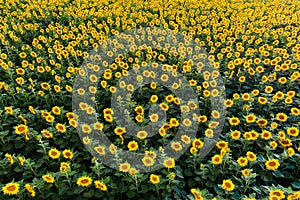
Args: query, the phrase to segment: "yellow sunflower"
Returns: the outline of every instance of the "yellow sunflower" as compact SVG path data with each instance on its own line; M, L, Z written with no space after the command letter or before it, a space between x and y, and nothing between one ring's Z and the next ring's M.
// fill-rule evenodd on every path
M98 180L96 181L94 181L95 187L103 191L106 191L107 189L107 188L106 184Z
M231 180L229 179L225 180L223 180L222 187L223 189L227 191L231 191L234 190L235 186Z
M50 183L54 183L55 179L54 181L54 177L48 174L47 175L43 175L42 177L45 182Z
M279 161L276 159L272 159L265 162L265 164L267 169L270 170L274 170L278 169L278 168L280 165Z
M92 178L91 178L87 176L83 176L77 179L77 185L83 187L87 187L92 184Z
M157 184L161 181L160 180L159 176L152 174L150 176L150 182L153 184Z
M15 195L19 193L19 184L17 183L9 183L4 186L2 188L3 193L9 195Z

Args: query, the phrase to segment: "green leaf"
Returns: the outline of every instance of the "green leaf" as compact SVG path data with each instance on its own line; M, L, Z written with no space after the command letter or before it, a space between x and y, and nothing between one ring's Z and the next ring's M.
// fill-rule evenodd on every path
M293 182L292 185L294 188L299 189L300 189L300 181L295 181L297 182Z

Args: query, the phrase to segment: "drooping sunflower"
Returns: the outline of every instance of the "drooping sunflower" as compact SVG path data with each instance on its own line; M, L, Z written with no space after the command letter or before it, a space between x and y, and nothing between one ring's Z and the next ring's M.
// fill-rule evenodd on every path
M54 183L55 179L54 181L54 177L49 174L45 174L47 175L43 175L42 177L45 182L50 183Z
M106 184L98 180L96 180L95 182L94 180L95 187L103 191L106 191L107 189L107 188Z

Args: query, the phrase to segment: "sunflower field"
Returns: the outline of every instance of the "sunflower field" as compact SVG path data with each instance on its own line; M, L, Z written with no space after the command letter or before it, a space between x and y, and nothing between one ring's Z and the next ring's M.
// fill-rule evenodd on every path
M293 200L300 199L300 138L299 134L300 118L300 6L297 0L87 0L0 0L0 199L68 199L80 200L87 199L141 199L240 200ZM190 40L194 43L188 46Z

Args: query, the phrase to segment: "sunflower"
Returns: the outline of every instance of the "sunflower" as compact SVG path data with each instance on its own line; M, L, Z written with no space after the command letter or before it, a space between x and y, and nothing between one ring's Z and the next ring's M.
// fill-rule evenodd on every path
M99 146L95 146L94 149L99 155L105 155L106 154L105 147L103 146L97 145Z
M168 158L164 160L163 164L166 168L171 169L169 168L174 168L175 164L175 162L174 158Z
M279 189L275 189L277 190L270 190L269 195L272 196L276 196L280 199L284 199L285 197L285 196L283 191Z
M179 125L179 123L177 119L176 118L172 118L171 117L170 122L171 127L178 127Z
M24 161L25 161L23 157L18 157L19 162L22 167L24 165Z
M83 176L77 179L77 185L83 187L87 187L92 184L92 178L91 178L87 176Z
M276 119L281 122L283 122L287 121L288 118L286 114L284 113L279 113L277 114L276 115Z
M171 102L174 100L174 97L171 93L169 96L168 94L165 98L166 101L170 103Z
M255 122L261 127L263 127L267 125L268 124L268 120L266 119L259 119Z
M58 123L57 123L55 127L58 132L65 133L66 132L66 128L64 124Z
M48 154L52 159L56 159L60 157L60 151L59 151L55 148L53 148L49 150Z
M243 100L248 101L249 101L251 97L249 93L244 93L242 96Z
M222 187L223 189L227 191L231 191L234 190L235 186L231 180L229 179L225 180L223 180Z
M64 158L68 159L72 159L74 156L71 150L67 149L65 149L62 153Z
M278 145L276 141L272 141L268 144L274 149L276 149Z
M135 108L135 112L139 115L144 115L144 110L142 106L138 106Z
M62 172L66 172L68 168L69 169L70 169L70 165L69 164L65 162L61 162L60 165L60 171Z
M12 108L10 107L4 107L4 108L6 112L6 113L11 114L15 113L14 112Z
M15 127L15 133L18 134L26 134L28 131L28 126L22 124Z
M191 140L189 136L187 135L182 135L181 137L181 141L186 144L190 144L191 142Z
M183 124L183 125L188 127L191 126L192 123L190 119L185 118L185 120L184 118L182 122Z
M272 159L267 161L266 160L265 165L268 170L274 170L278 169L278 168L280 165L279 161L276 159Z
M194 195L195 199L196 200L204 200L204 199L199 191L195 189L191 189L191 193Z
M127 162L123 163L122 162L119 166L119 171L124 172L128 172L130 169L130 164Z
M106 184L98 180L96 180L95 182L94 180L95 187L103 191L107 191L107 187Z
M42 130L41 132L44 136L44 137L48 138L52 138L53 137L53 133L52 133L47 130Z
M291 140L289 139L281 139L279 143L280 143L282 147L289 147L293 145Z
M235 117L233 117L229 119L229 121L230 125L237 126L240 122L239 118Z
M265 92L269 94L272 93L273 89L273 87L271 86L266 86L265 88Z
M148 156L153 158L154 160L157 156L156 152L152 151L145 151L145 156Z
M195 138L192 143L192 146L198 149L202 148L204 144L200 139L196 138Z
M164 103L160 103L160 108L165 111L168 111L169 109L169 108L168 104L167 104L163 102Z
M17 183L9 183L4 186L2 188L3 193L9 195L15 195L19 193L19 184Z
M96 130L101 130L99 131L103 130L103 126L104 127L102 123L98 122L97 122L93 124L93 128Z
M224 104L227 108L232 107L233 103L233 101L229 99L227 99L224 103Z
M203 123L207 121L207 116L203 115L198 117L198 122L202 122Z
M153 103L157 102L158 98L158 96L157 95L153 95L150 97L150 101Z
M152 174L150 176L150 182L153 184L157 184L161 181L160 180L159 176Z
M49 115L45 117L45 119L48 123L52 123L55 119L55 117L49 114Z
M126 131L126 129L125 128L117 127L114 129L114 133L119 136L120 135L124 134Z
M291 147L287 149L287 152L290 157L291 157L295 154L295 150Z
M255 122L256 118L256 115L252 114L250 114L246 116L246 121L247 123L251 123Z
M60 115L61 114L61 110L60 107L56 106L55 106L52 108L52 112L56 115Z
M11 165L14 163L13 156L10 154L6 153L5 156L7 158Z
M54 183L55 180L54 180L53 176L52 176L49 174L45 175L42 176L42 177L45 182L50 183Z
M272 133L270 131L264 130L263 130L261 134L261 138L265 140L268 140L272 138Z
M150 121L153 122L157 122L159 118L158 114L151 114L150 117Z
M222 157L219 155L217 154L213 156L212 159L212 163L216 165L223 163L222 162Z
M88 134L90 134L92 131L91 127L87 124L83 124L81 127L82 132Z
M154 159L153 158L149 156L145 156L142 160L143 164L148 167L153 165L154 163Z
M291 107L291 111L292 115L297 116L299 116L300 114L300 110L297 108L293 107L292 109Z
M110 122L114 121L113 120L113 116L109 114L108 114L104 115L104 117L105 121Z
M130 151L134 151L138 149L138 143L135 141L130 141L127 146L129 150Z
M228 142L222 141L220 141L216 143L216 146L220 149L227 148L228 146Z
M36 193L31 185L27 183L26 185L25 183L25 189L29 192L32 197L35 197Z
M299 135L299 129L295 127L291 127L287 129L287 134L291 136L295 137Z
M248 163L248 162L247 158L241 157L239 159L238 157L238 161L237 159L239 165L242 167L246 166Z
M244 169L243 171L242 169L242 174L246 177L250 176L250 170L248 169Z
M115 154L117 151L117 147L113 144L112 143L109 147L109 150L111 154Z
M171 148L177 152L182 150L182 146L180 142L172 142L171 144Z
M247 159L252 162L253 160L254 162L257 158L256 154L250 151L249 151L245 154L247 155Z
M258 102L263 105L267 103L268 102L267 98L263 97L258 97Z
M287 97L285 100L286 105L287 104L291 104L293 101L292 97Z
M241 132L237 130L233 130L235 131L232 131L230 135L232 139L236 140L240 138L241 134Z

